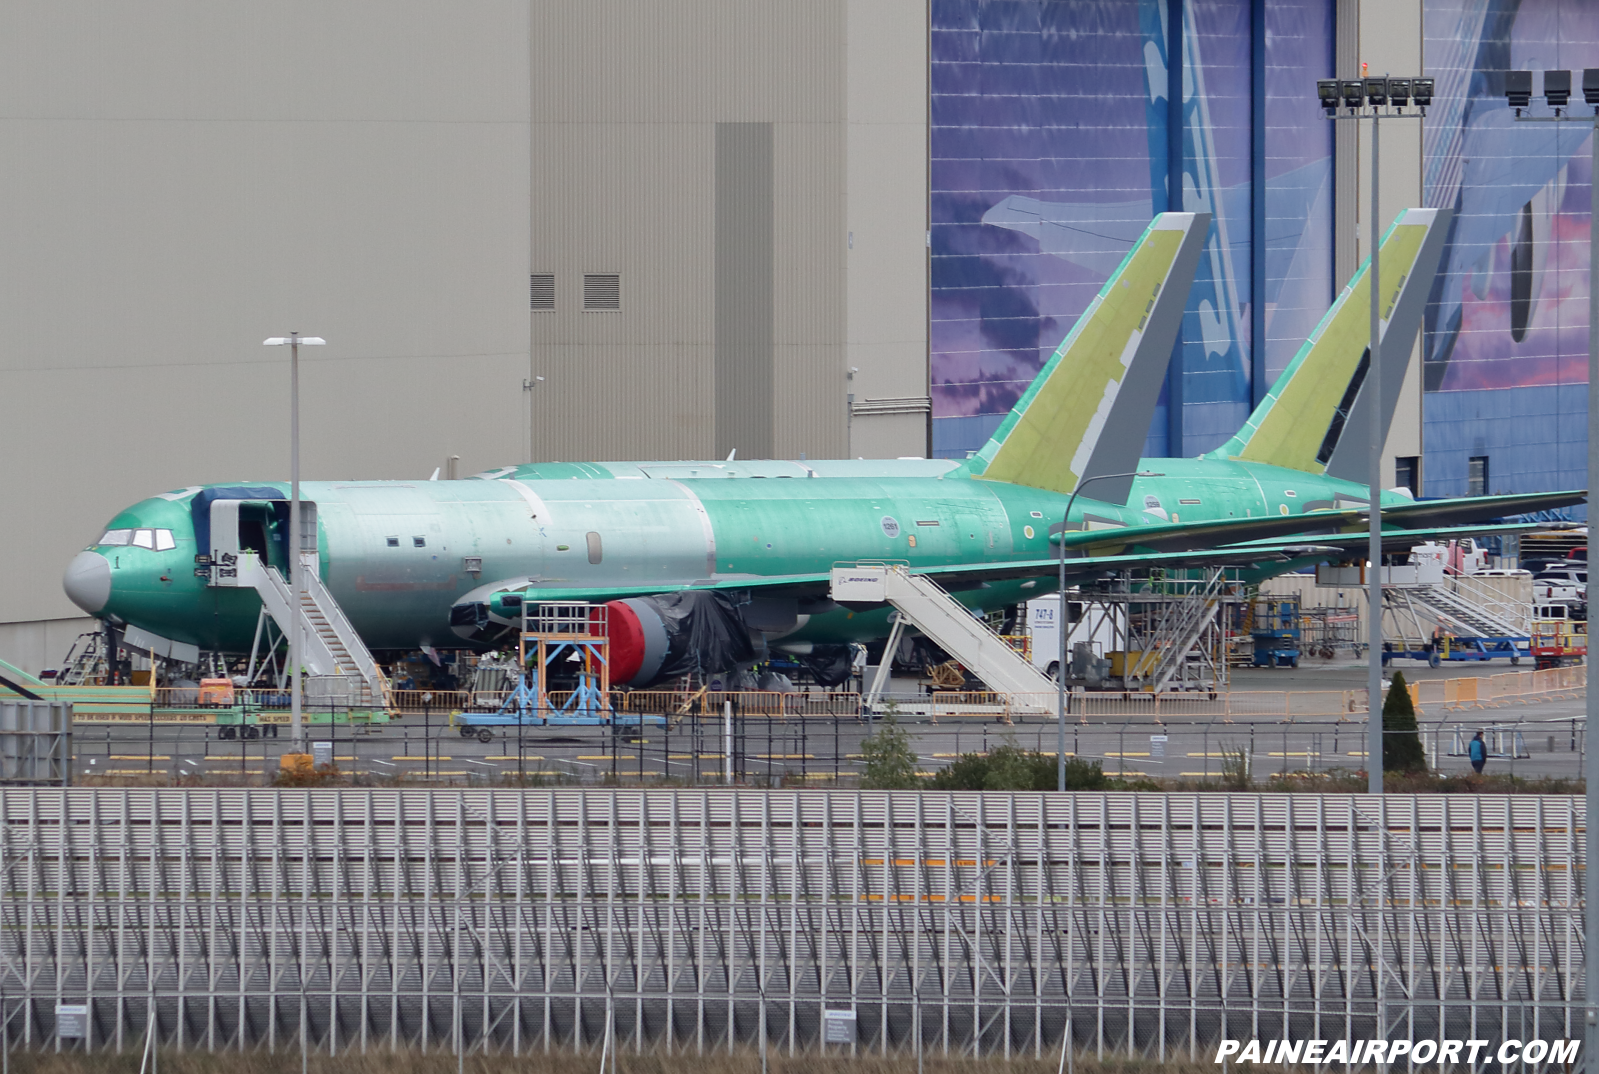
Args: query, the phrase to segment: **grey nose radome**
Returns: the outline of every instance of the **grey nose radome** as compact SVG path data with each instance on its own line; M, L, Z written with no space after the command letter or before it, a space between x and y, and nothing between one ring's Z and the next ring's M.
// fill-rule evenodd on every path
M70 563L63 578L64 590L71 601L84 611L92 615L96 614L107 604L111 589L111 568L109 562L99 553L87 550L79 553Z

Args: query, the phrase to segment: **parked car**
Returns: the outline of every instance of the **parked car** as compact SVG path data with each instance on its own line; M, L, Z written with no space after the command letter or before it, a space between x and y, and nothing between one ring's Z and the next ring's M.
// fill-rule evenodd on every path
M1538 604L1552 604L1557 603L1570 605L1586 603L1586 593L1587 573L1585 567L1573 566L1542 571L1535 576L1533 584L1533 603Z

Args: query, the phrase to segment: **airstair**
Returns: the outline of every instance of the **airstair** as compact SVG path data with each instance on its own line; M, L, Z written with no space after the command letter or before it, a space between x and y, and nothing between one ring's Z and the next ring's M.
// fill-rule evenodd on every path
M1385 632L1411 650L1419 650L1432 641L1435 626L1459 639L1527 639L1530 631L1531 606L1508 599L1488 587L1474 582L1470 576L1443 576L1441 566L1426 564L1386 568L1383 590L1385 610Z
M1008 643L928 577L912 575L903 564L869 565L833 569L832 598L844 602L890 603L898 612L884 653L893 653L906 624L917 628L995 691L1010 696L1012 709L1023 711L1054 711L1049 701L1057 686ZM891 661L885 658L867 692L866 704L873 705L887 684Z
M309 554L302 560L300 610L306 627L302 640L302 663L312 675L353 677L364 689L366 702L392 711L391 684L319 576L314 554ZM266 610L286 635L291 626L294 598L290 587L276 567L263 565L255 554L246 552L238 557L236 578L229 579L238 586L255 588Z
M1160 693L1175 679L1185 679L1197 649L1202 658L1210 649L1198 645L1202 636L1215 625L1226 583L1225 570L1211 568L1202 582L1184 595L1185 599L1171 601L1165 604L1152 634L1146 640L1147 649L1155 658L1143 680L1153 692Z

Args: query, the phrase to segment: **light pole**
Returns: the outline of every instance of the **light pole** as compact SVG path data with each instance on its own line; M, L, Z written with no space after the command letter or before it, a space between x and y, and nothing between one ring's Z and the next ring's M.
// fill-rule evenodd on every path
M527 399L527 410L528 416L527 427L528 433L526 461L529 465L533 462L534 442L534 405L532 392L546 379L542 376L535 376L531 379L524 379L522 387Z
M1504 71L1504 92L1518 122L1586 122L1592 124L1590 194L1587 473L1589 503L1599 478L1599 354L1599 289L1594 274L1599 265L1599 201L1594 187L1599 184L1599 68L1589 68L1582 72L1582 91L1585 103L1595 108L1592 119L1565 114L1571 90L1571 71L1546 70L1543 75L1544 100L1554 109L1554 116L1522 116L1522 109L1531 105L1532 76L1530 71ZM1595 1071L1594 1051L1599 1048L1599 822L1599 751L1590 732L1599 722L1599 697L1596 693L1591 656L1588 660L1584 739L1585 812L1588 819L1585 846L1584 897L1585 991L1583 1069ZM1588 523L1591 534L1593 520L1590 507Z
M1369 365L1359 395L1368 403L1369 431L1368 652L1368 713L1367 746L1368 794L1383 793L1382 660L1382 620L1383 616L1381 514L1382 457L1386 432L1382 409L1381 314L1379 287L1380 266L1379 183L1379 126L1381 118L1424 118L1433 96L1433 79L1391 78L1384 76L1351 80L1318 80L1316 92L1329 120L1357 120L1369 118L1372 122L1369 283ZM1412 99L1420 110L1417 114L1404 111ZM1348 111L1339 115L1340 103Z
M291 601L290 652L291 737L293 750L297 753L305 753L301 690L302 602L301 554L304 544L300 529L298 366L298 346L325 345L325 340L319 337L300 337L296 331L288 337L272 337L263 341L266 346L289 346L291 351L291 481L289 557Z
M1095 475L1079 481L1068 500L1063 515L1060 533L1057 625L1058 643L1058 661L1056 666L1058 731L1057 736L1057 790L1062 792L1066 789L1065 762L1066 723L1065 718L1065 681L1067 625L1066 616L1065 539L1072 506L1081 490L1093 482L1117 478L1162 477L1162 473L1141 471L1128 473Z

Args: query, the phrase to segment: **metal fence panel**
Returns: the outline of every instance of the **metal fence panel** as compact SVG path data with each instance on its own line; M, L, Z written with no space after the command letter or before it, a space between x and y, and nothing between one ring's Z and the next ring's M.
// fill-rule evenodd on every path
M930 1049L1009 1055L1057 1049L1068 1020L1079 1048L1190 1057L1217 1037L1574 1037L1581 998L1582 803L1573 797L927 793L576 789L525 791L0 789L0 991L11 1041L37 1046L52 1041L58 1004L86 1004L88 1048L127 1048L152 1024L164 1040L205 1050L291 1043L303 1031L328 1054L380 1046L467 1047L517 1052L598 1041L610 1025L623 1045L707 1049L762 1038L789 1049L819 1045L825 1009L854 1010L859 1050L899 1048L918 1038Z

